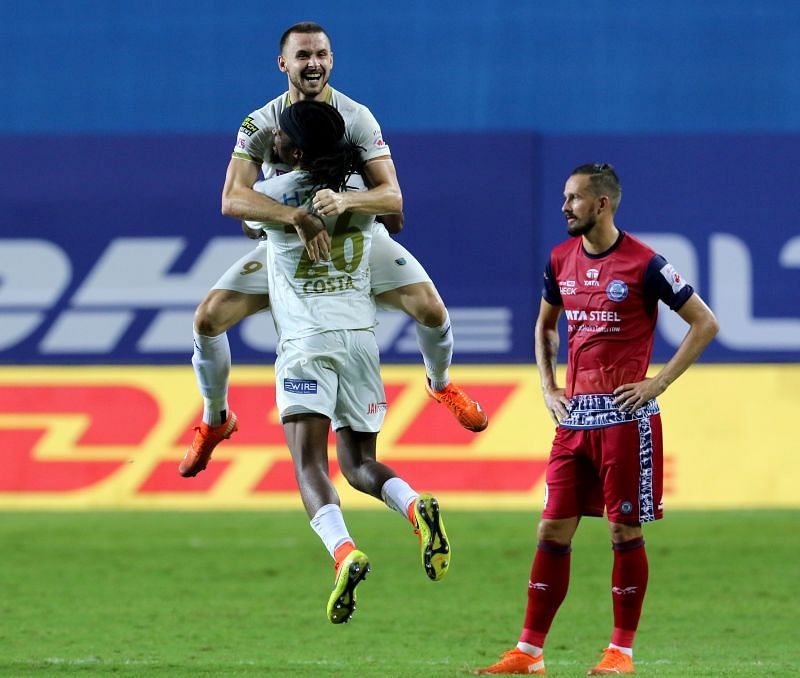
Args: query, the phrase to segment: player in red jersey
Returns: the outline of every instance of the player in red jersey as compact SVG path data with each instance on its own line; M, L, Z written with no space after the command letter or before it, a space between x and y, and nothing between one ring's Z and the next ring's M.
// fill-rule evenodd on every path
M621 197L620 182L611 164L590 164L575 168L566 182L562 209L571 239L554 248L546 267L543 294L535 330L535 349L545 404L557 427L547 467L545 505L537 536L539 540L528 587L528 602L519 643L497 663L476 672L483 674L544 674L543 649L546 635L569 586L571 541L582 516L608 516L614 558L611 585L614 622L610 645L589 675L633 673L632 647L647 584L648 570L641 524L662 518L662 439L657 397L694 362L719 330L713 312L665 259L642 242L617 228L613 219ZM660 298L690 326L677 351L655 376L647 377ZM566 389L556 383L556 362L559 345L557 322L562 313L567 317L568 353Z

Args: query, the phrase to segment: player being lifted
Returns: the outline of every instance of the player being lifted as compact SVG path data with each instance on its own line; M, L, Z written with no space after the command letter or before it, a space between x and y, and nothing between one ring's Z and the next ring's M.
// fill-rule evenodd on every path
M453 352L453 337L449 315L433 283L419 262L387 233L402 229L402 196L389 148L371 111L328 85L333 59L329 37L319 24L309 22L292 25L281 37L278 68L287 74L289 90L249 115L240 128L223 189L222 211L229 216L252 222L268 222L293 226L303 239L312 262L327 253L327 235L310 213L312 205L282 204L253 190L260 169L266 179L291 169L272 155L272 133L283 110L301 100L323 101L338 109L344 118L349 136L362 148L363 174L370 191L354 193L320 190L313 201L313 210L327 217L348 213L385 215L373 225L374 242L370 259L372 290L380 305L404 311L416 321L416 330L427 373L426 388L430 396L450 409L464 428L477 432L486 428L489 419L480 406L450 381L448 372ZM232 266L213 287L195 313L193 363L204 402L203 419L179 472L189 477L204 469L215 446L238 429L237 417L230 409L227 399L231 357L226 331L249 315L269 306L269 295L263 238L255 249ZM259 238L262 232L250 228L248 235Z
M571 239L555 247L547 264L535 335L535 349L545 404L557 427L546 469L545 507L538 528L538 543L527 591L527 607L519 642L496 663L476 672L482 674L545 674L543 647L551 624L568 590L571 542L582 516L607 516L613 551L612 591L613 627L610 644L590 675L633 673L633 644L647 587L648 566L641 524L662 518L663 455L659 407L655 399L694 362L719 330L716 318L703 301L664 258L636 238L618 229L613 220L622 192L615 170L609 164L590 164L577 167L566 181L562 209ZM688 331L674 355L652 378L647 378L660 299L688 323ZM555 379L559 343L558 318L566 314L568 348L566 388L559 387Z
M373 239L372 214L349 212L323 217L331 257L314 261L294 229L283 224L259 224L268 233L265 250L272 312L279 339L275 370L277 403L303 503L314 528L335 560L335 584L326 609L331 623L347 622L355 609L356 587L371 568L366 554L357 548L345 525L338 495L328 475L327 439L331 423L336 434L338 463L344 476L354 488L382 500L412 523L420 538L422 563L428 577L436 582L449 571L450 549L435 497L419 494L376 458L376 439L386 412L386 400L379 367L379 354L374 332L377 310L370 289L369 255ZM275 199L307 206L319 190L346 191L366 190L359 174L361 149L345 135L345 122L337 110L321 101L300 101L282 111L274 138L274 149L283 162L298 169L255 185L257 190Z

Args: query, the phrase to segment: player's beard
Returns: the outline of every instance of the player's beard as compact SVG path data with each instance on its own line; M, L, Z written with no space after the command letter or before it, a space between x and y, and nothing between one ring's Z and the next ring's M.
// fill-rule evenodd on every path
M596 220L594 216L589 216L583 221L576 221L571 224L568 222L567 229L567 234L571 237L579 237L588 234L596 225Z
M303 72L299 73L296 78L292 79L292 85L307 99L313 99L321 94L328 82L329 78L329 70L322 70L319 81L312 83L304 79Z

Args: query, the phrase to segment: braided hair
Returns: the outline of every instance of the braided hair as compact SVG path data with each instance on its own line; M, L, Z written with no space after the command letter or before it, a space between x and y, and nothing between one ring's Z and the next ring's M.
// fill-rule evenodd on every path
M365 149L352 141L347 135L344 121L340 113L333 107L328 104L313 100L303 100L295 103L285 109L280 116L280 129L302 153L299 163L300 168L309 174L315 188L329 188L335 191L344 191L351 175L362 172L363 164L360 153Z

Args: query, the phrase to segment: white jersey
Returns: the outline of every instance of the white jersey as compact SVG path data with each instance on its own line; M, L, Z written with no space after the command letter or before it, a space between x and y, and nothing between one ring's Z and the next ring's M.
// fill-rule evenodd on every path
M292 168L273 159L273 130L279 126L280 114L292 104L288 91L246 117L239 130L236 143L232 156L260 164L265 179L291 171ZM329 84L323 100L338 110L345 122L346 134L353 142L364 149L360 154L363 162L376 158L390 155L389 146L384 142L379 124L368 108L332 88Z
M297 339L333 330L349 330L370 329L376 325L376 307L370 292L369 257L374 216L347 212L339 217L322 217L331 238L331 259L313 264L293 226L260 224L268 236L265 247L271 309L280 341ZM307 174L301 171L293 171L256 184L254 189L281 203L310 208L314 190ZM367 190L360 177L356 174L348 181L348 190Z

